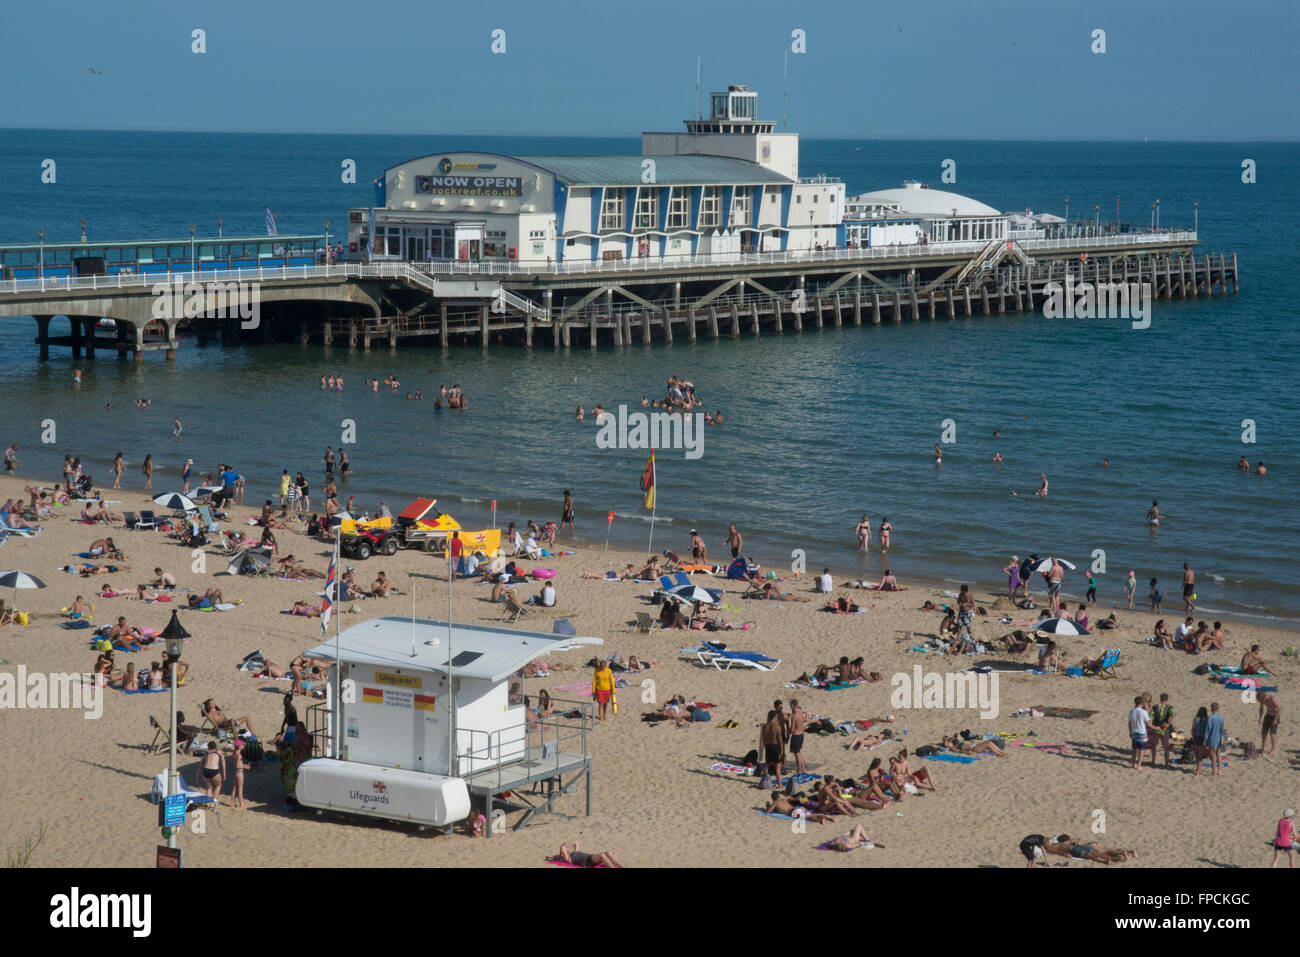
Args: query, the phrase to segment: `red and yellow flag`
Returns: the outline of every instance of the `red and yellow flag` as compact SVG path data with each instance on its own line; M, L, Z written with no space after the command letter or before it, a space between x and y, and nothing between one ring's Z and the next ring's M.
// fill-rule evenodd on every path
M655 506L655 466L654 449L652 448L646 465L640 480L640 486L645 494L644 507L653 510Z
M367 687L363 687L363 703L370 703L383 704L384 700L383 690Z

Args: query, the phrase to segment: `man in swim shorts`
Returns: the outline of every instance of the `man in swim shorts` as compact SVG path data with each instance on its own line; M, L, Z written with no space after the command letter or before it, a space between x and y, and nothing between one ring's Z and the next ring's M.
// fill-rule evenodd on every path
M766 722L763 726L760 736L760 740L763 750L762 758L764 766L764 773L772 775L779 785L783 760L782 739L782 728L778 712L774 709L769 711Z
M1195 610L1194 602L1195 588L1195 574L1190 568L1189 563L1183 562L1183 569L1182 596L1185 603L1185 609L1188 614L1194 614Z
M797 700L792 698L789 702L791 711L788 718L790 754L795 758L795 773L806 773L806 768L802 752L805 730L807 723L807 715L800 708Z

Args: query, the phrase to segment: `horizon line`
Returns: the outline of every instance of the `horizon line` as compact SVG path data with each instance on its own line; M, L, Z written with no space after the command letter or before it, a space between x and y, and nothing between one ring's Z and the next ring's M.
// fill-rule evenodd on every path
M622 140L640 138L640 133L619 135L576 133L542 133L520 132L511 134L455 131L441 131L429 133L342 130L284 131L257 129L202 129L198 128L160 129L141 127L20 127L0 126L0 132L119 133L241 135L310 136L377 136L423 138L432 136L510 139L515 138ZM1159 137L1100 137L1088 139L1046 137L980 136L855 136L839 134L798 133L802 139L853 142L1013 142L1036 143L1142 143L1231 144L1298 144L1300 138L1186 139Z

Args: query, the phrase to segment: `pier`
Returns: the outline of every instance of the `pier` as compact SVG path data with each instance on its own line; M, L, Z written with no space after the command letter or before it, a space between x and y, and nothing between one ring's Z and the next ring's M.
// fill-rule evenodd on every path
M170 359L187 335L200 345L290 341L362 349L411 343L487 348L496 343L559 349L773 335L808 330L1033 312L1041 307L1049 282L1150 284L1153 301L1237 293L1238 273L1235 253L1197 254L1195 232L1169 231L1159 233L870 248L558 263L394 262L264 266L173 270L0 279L0 317L32 317L42 360L53 346L68 347L77 358L107 351L142 362L147 352L161 352ZM257 319L242 318L234 308L242 286L257 295ZM184 297L187 308L159 318L161 296ZM101 319L113 320L111 332L102 332Z

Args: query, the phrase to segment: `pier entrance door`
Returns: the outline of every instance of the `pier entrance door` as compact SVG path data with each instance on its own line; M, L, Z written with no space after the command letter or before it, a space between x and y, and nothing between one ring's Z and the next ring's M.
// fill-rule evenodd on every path
M480 259L483 241L483 224L467 225L458 224L455 226L456 260L462 260L476 261Z
M423 229L408 230L406 241L405 260L411 262L420 262L425 261L429 258L427 254L427 230Z

